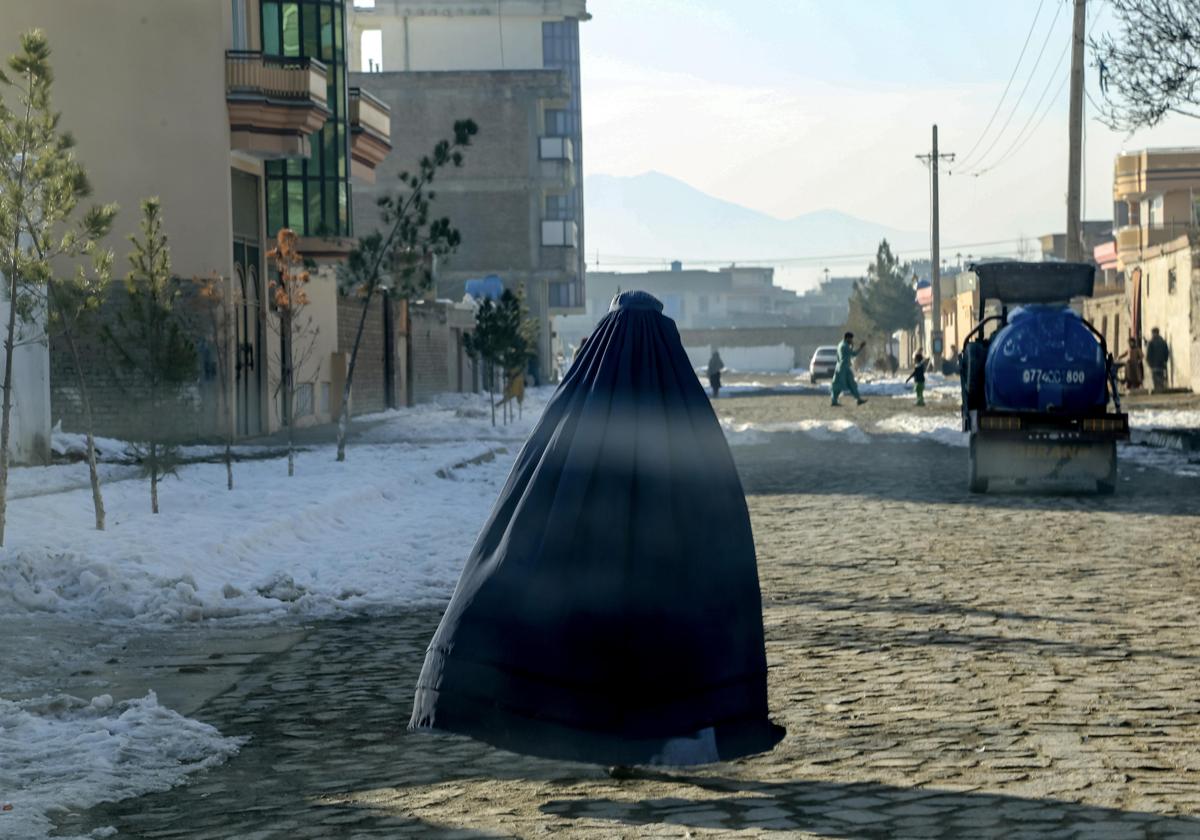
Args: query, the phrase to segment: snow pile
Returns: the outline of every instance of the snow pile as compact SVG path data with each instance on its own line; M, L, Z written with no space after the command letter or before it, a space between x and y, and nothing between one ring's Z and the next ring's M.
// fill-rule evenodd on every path
M159 705L153 691L145 697L114 704L109 694L87 701L64 695L14 702L0 700L0 800L12 809L0 812L0 837L33 839L48 836L53 827L49 815L172 788L190 774L219 764L238 752L245 739L224 737L215 728L180 715ZM92 837L112 836L113 831L102 829Z
M891 435L904 435L919 439L928 439L945 445L956 446L967 446L969 437L962 431L962 419L957 415L904 413L894 415L878 422L875 429L879 432Z
M1200 409L1187 410L1183 409L1138 409L1130 411L1130 427L1141 429L1183 429L1200 430Z
M84 459L87 454L86 436L81 433L73 433L63 432L60 421L54 425L51 435L51 453L61 458ZM93 441L98 460L121 460L126 458L130 446L127 442L105 437L96 436Z
M513 402L514 419L506 425L502 422L501 408L496 408L496 424L492 425L492 414L488 394L449 393L436 396L431 402L354 418L353 441L361 443L377 443L399 441L427 443L469 439L478 440L523 441L529 434L555 389L552 385L527 389L519 417L515 416L518 406Z
M462 442L420 447L409 444L352 446L346 464L335 463L332 447L298 454L296 476L289 480L282 460L246 462L235 467L235 490L226 492L224 466L200 463L180 469L180 480L168 480L160 486L161 516L150 515L146 481L122 481L105 486L108 531L94 531L85 464L62 465L83 475L80 489L12 501L9 510L9 541L0 561L0 614L49 612L87 618L168 622L211 618L336 615L445 600L515 456L516 447L497 453L497 443ZM483 459L477 466L455 470L455 465Z
M807 419L803 420L769 423L739 423L728 418L722 418L721 423L728 442L732 445L754 445L768 442L769 435L779 433L803 433L818 440L857 444L870 443L870 437L851 420L834 420L830 421Z

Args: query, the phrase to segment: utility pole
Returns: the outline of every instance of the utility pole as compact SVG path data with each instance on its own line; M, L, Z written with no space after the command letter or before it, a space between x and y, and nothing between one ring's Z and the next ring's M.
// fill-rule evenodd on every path
M1069 261L1083 261L1083 246L1081 204L1082 146L1084 75L1084 49L1086 0L1074 0L1074 15L1072 41L1072 56L1070 77L1069 136L1069 162L1067 198L1066 257Z
M939 160L954 161L954 153L939 154L937 124L932 125L932 146L930 154L915 156L929 166L931 178L931 273L932 310L931 317L930 353L940 358L943 351L943 343L940 308L941 304L940 271L940 230L938 164Z

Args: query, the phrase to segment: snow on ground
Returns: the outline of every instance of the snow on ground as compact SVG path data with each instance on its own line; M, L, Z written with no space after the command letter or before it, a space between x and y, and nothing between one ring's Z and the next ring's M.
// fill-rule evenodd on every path
M1130 411L1130 423L1132 428L1149 429L1200 429L1200 409L1135 409Z
M869 443L871 438L851 420L835 420L829 421L808 419L793 421L766 423L737 422L728 418L721 418L721 424L730 445L754 445L768 442L770 434L785 433L802 433L819 440L859 444Z
M514 419L506 425L502 423L501 408L496 408L496 425L492 424L492 415L487 395L463 394L445 394L436 396L432 402L411 407L356 417L354 421L359 430L353 434L357 443L404 441L413 442L428 442L472 439L522 442L528 435L555 389L549 386L527 389L520 416L516 416L517 406L513 405Z
M56 626L74 640L203 622L261 622L379 612L446 599L518 451L550 392L540 389L527 396L523 419L493 429L486 397L445 397L433 405L370 418L348 448L348 462L337 464L331 444L316 445L297 454L295 478L288 478L283 458L238 462L233 492L225 490L225 467L218 463L191 463L160 485L161 515L150 514L148 487L135 466L101 463L109 530L94 531L86 463L78 462L12 470L7 544L0 556L0 614L8 627ZM33 700L0 700L0 805L0 837L46 838L55 809L76 809L174 786L194 771L221 762L237 751L241 742L159 705L154 695L115 704L107 695L88 701L52 691L74 662L67 651L55 658L52 640L8 649L0 669L0 692L43 695ZM59 454L82 452L82 438L56 434ZM124 458L124 442L104 440L105 457ZM191 457L203 457L202 447L188 447ZM263 448L238 447L243 455Z
M491 452L497 444L460 442L419 447L411 444L352 446L346 464L335 463L331 446L297 455L296 477L288 479L283 460L250 461L235 466L235 489L227 492L222 464L187 465L160 486L161 516L151 515L146 481L121 481L105 486L108 531L93 530L90 493L86 487L55 494L14 500L9 507L9 540L0 564L0 611L6 613L67 612L98 620L111 619L159 622L239 617L268 619L282 613L322 616L445 599L515 455L515 449L488 463L441 478L438 471Z
M969 438L962 430L962 421L960 415L934 414L902 413L881 420L875 427L879 432L891 435L906 435L916 439L926 439L950 446L966 446Z
M60 695L16 702L0 700L0 801L12 809L0 812L0 837L31 838L46 837L53 826L49 815L57 811L74 810L172 787L184 781L189 774L219 764L236 753L245 739L224 737L214 727L187 718L159 705L153 691L145 697L114 704L110 695L101 695L90 702ZM91 837L111 836L110 831L100 830Z

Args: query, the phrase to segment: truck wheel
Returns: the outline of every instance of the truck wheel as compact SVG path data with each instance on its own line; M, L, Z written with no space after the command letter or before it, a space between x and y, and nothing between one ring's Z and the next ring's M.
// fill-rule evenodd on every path
M968 489L970 493L977 494L983 494L988 492L988 479L978 476L978 468L976 454L976 443L975 436L972 435L969 442L968 465Z

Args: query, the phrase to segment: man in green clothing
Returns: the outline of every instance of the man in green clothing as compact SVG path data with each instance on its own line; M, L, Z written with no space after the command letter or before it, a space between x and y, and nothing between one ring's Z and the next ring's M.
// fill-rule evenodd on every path
M856 350L853 346L853 333L846 332L842 341L837 348L837 360L833 379L831 384L832 406L839 406L838 397L843 392L849 392L856 400L858 405L862 405L866 401L860 396L854 376L852 366L853 359L865 348L865 341L861 342Z

